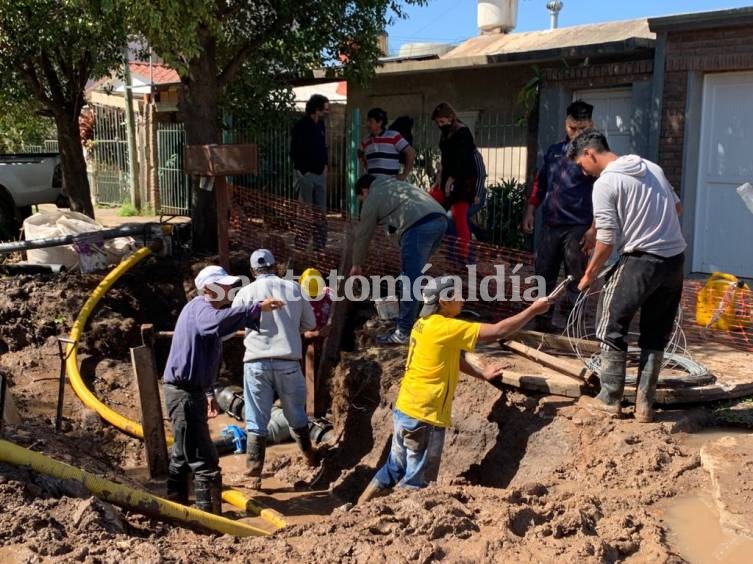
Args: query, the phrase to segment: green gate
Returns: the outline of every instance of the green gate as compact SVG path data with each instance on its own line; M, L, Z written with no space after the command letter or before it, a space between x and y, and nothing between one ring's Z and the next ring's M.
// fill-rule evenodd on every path
M159 124L156 131L157 140L158 179L159 185L160 213L171 215L190 215L191 193L191 186L189 177L183 171L183 148L185 141L185 133L183 124Z

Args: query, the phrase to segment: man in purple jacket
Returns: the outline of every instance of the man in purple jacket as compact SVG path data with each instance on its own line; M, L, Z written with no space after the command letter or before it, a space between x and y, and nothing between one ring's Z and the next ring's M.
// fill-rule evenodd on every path
M218 415L213 388L220 365L222 350L222 338L242 328L258 329L261 311L273 311L284 306L283 302L269 298L243 307L222 309L231 302L230 289L240 281L239 277L229 275L220 266L208 266L201 270L195 280L198 296L186 304L178 318L164 374L165 405L171 420L174 440L168 472L167 498L182 504L188 504L188 481L193 473L196 504L199 509L221 515L221 473L218 454L210 436L207 419Z
M548 148L542 165L536 176L521 229L526 233L533 233L535 209L542 205L542 226L538 241L534 268L535 274L545 279L547 295L555 288L562 263L565 267L565 274L572 274L575 280L568 288L568 298L572 306L578 294L577 282L584 274L589 254L595 246L595 232L591 197L594 179L586 174L568 158L568 150L574 137L580 132L593 126L592 118L593 106L581 100L577 100L568 106L565 124L566 138ZM537 319L537 328L544 331L552 331L553 308Z

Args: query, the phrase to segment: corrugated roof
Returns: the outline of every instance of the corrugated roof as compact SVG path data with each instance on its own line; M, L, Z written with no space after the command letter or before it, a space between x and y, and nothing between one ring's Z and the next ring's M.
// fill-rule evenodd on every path
M462 43L448 53L441 55L441 59L472 57L482 55L499 55L542 51L617 42L637 38L655 40L655 34L649 30L648 19L631 20L591 24L547 30L517 33L495 33L472 38Z
M150 72L150 66L149 62L131 61L129 65L130 71L133 76L137 76L145 82L149 82L153 75L153 83L157 85L166 84L171 84L180 83L180 78L177 72L171 68L165 65L156 63L152 63Z

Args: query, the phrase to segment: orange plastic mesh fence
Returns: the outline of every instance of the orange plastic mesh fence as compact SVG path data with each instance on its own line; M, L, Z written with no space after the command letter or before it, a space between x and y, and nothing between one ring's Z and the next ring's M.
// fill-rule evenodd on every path
M267 247L275 254L278 264L286 265L298 275L307 267L314 267L321 271L327 280L331 271L337 271L341 263L346 227L351 220L343 213L329 213L326 217L301 202L269 194L260 190L231 186L230 250L250 252L256 248ZM504 277L488 282L488 292L493 295L502 295L503 299L484 302L467 303L466 308L479 314L486 320L520 311L525 304L510 299L516 294L522 296L534 283L529 277L533 275L533 258L531 253L497 246L472 240L468 250L469 262L475 264L475 277L471 276L465 262L457 257L462 251L453 237L446 236L437 252L431 257L428 275L457 274L463 279L467 295L473 286L477 295L481 296L481 284L485 276L503 273ZM682 327L689 345L716 344L753 352L752 314L753 294L747 287L738 287L730 277L711 281L691 279L685 280L682 304ZM364 272L366 276L397 276L400 272L400 250L383 229L378 229L371 242ZM324 221L327 227L327 244L320 252L312 250L314 237ZM505 285L500 293L497 284Z

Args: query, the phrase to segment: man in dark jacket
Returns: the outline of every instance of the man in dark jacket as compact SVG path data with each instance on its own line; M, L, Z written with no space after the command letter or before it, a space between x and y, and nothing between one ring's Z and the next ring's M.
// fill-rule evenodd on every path
M290 154L294 165L296 177L296 190L300 201L310 206L312 212L311 225L302 225L296 236L296 247L303 250L308 244L308 233L313 226L315 229L314 250L321 250L326 246L327 236L326 209L327 209L326 192L327 153L325 119L329 112L329 100L323 95L313 94L307 102L304 116L296 123L292 130Z
M577 282L583 276L588 257L595 244L595 230L593 224L592 192L594 179L585 174L577 165L568 158L568 151L572 139L580 132L591 127L593 106L579 99L568 106L565 123L566 139L549 147L535 180L533 189L528 201L527 211L521 227L525 233L533 233L535 209L543 205L543 221L536 251L535 274L545 278L547 295L556 285L561 266L564 261L566 274L572 274L575 281L567 288L571 303L578 296ZM552 309L537 320L538 329L547 331L552 329Z
M221 514L221 475L218 454L210 436L207 419L218 416L218 408L214 396L213 386L219 369L222 351L222 338L242 328L258 329L261 312L277 310L284 306L283 302L270 298L241 307L222 309L231 302L231 288L241 279L228 275L220 266L208 266L203 269L194 281L199 295L184 307L178 319L164 373L165 404L171 420L174 440L168 471L167 498L186 505L188 501L188 482L193 472L196 504L200 510Z

